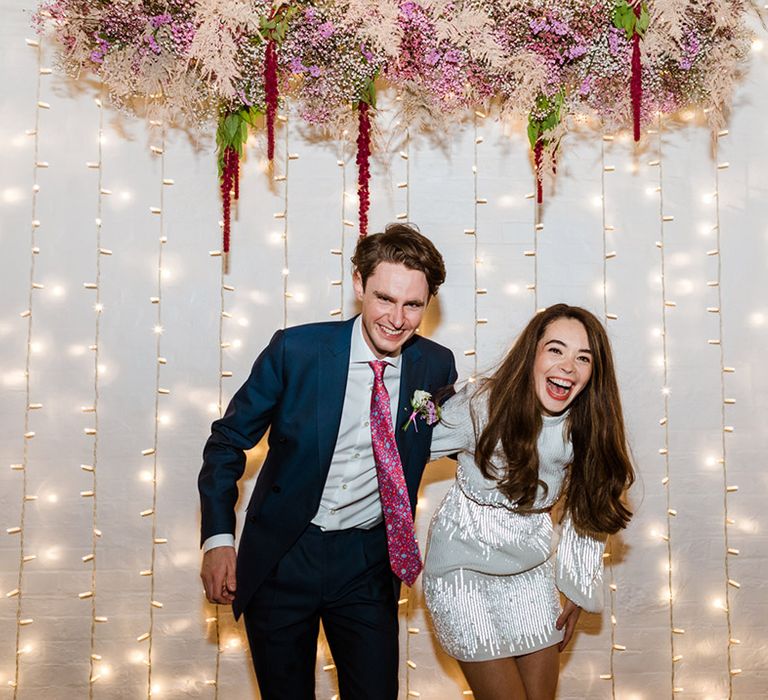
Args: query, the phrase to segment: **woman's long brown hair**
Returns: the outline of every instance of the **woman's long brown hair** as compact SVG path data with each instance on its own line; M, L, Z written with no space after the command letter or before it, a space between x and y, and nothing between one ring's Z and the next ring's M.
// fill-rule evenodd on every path
M479 390L487 393L488 420L477 441L475 460L485 477L498 480L500 490L523 512L532 512L540 480L537 442L542 426L542 407L535 393L533 371L538 344L550 323L561 318L575 319L584 326L592 353L592 374L588 383L571 404L567 422L574 454L564 486L564 505L578 530L595 534L614 533L627 525L632 513L621 499L635 478L627 445L620 399L610 344L604 328L595 316L583 308L557 304L536 315L528 324L498 368ZM494 463L501 455L506 463L501 465Z

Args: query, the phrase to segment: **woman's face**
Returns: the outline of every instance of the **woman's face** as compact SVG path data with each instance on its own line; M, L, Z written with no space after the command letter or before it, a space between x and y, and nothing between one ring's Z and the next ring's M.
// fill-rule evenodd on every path
M533 368L534 388L545 415L556 415L562 413L573 401L588 383L592 374L592 351L589 344L586 330L582 323L575 319L563 317L550 322L538 344Z

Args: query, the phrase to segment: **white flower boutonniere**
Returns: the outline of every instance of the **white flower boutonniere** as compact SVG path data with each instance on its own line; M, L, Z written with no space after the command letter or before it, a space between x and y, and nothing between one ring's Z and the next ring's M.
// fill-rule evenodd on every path
M417 419L419 415L430 426L434 424L440 420L441 414L440 407L434 403L431 393L421 390L415 390L410 402L412 411L408 419L401 429L405 432L412 422L417 433L418 432Z

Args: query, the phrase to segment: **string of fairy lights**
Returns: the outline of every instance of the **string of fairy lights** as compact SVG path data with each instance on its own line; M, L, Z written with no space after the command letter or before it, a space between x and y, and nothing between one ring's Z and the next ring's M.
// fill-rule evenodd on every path
M152 458L152 466L148 480L152 487L151 507L141 511L140 516L151 520L150 568L139 571L140 575L149 579L148 630L137 637L139 643L147 641L148 646L145 661L147 667L146 688L147 699L158 692L160 687L153 683L153 654L154 648L155 614L164 604L155 598L156 587L155 570L158 554L158 547L167 543L167 539L158 536L158 521L157 517L159 464L158 459L159 437L159 428L162 418L160 411L162 398L170 394L170 390L162 386L162 370L168 363L162 352L163 316L164 249L166 244L164 209L165 199L165 188L174 184L173 179L167 178L165 172L165 125L161 120L152 119L149 123L150 140L158 139L160 144L150 144L150 154L158 160L160 173L159 192L159 205L149 207L150 215L158 217L158 242L156 264L156 294L149 299L156 309L156 317L154 326L156 363L155 369L153 425L153 447L143 450L142 455Z
M344 129L339 140L339 156L337 160L337 165L340 170L340 185L341 189L340 208L339 247L330 251L331 255L338 258L339 273L338 278L332 280L330 284L339 288L339 306L330 311L329 316L338 317L342 321L345 317L345 251L346 229L355 227L353 223L347 219L347 204L348 194L346 189L347 185L347 148L349 144L348 130Z
M96 650L97 623L106 622L106 617L97 615L97 545L101 534L98 517L98 484L100 376L101 370L100 358L101 320L103 309L101 293L102 257L110 252L102 247L102 219L103 199L112 192L103 186L103 144L104 134L102 97L95 99L98 116L97 161L86 163L86 167L95 170L97 175L97 188L95 230L94 281L83 283L86 291L93 290L95 295L93 343L90 347L93 353L93 400L91 405L82 407L82 412L93 414L93 423L90 434L88 428L85 433L93 436L90 465L81 465L82 470L90 475L90 488L81 492L80 496L91 499L91 534L90 551L81 558L84 563L90 563L90 591L91 612L89 650L89 679L88 694L89 700L94 697L94 684L108 672L108 668L103 662L102 656Z
M28 468L29 464L30 442L36 435L32 428L32 412L42 409L43 405L32 401L31 376L33 345L33 317L35 292L44 288L36 278L36 259L40 251L37 238L37 230L40 226L37 204L40 187L38 181L38 171L49 166L48 162L40 160L40 145L39 132L42 110L50 109L50 104L41 100L43 76L50 74L50 70L42 66L42 48L39 40L27 39L26 44L35 51L37 66L35 88L35 118L34 127L26 131L26 135L33 138L32 194L31 199L29 280L27 308L19 314L26 323L26 344L24 378L25 386L24 393L25 399L22 462L11 464L11 469L21 473L21 497L17 525L7 528L7 535L19 535L19 550L16 587L5 594L8 599L16 598L15 650L13 678L7 682L13 690L13 700L18 697L23 656L31 650L31 645L24 644L22 629L34 623L33 618L24 617L24 584L27 564L33 562L37 557L26 549L25 532L27 504L38 497L29 492Z
M672 697L685 691L683 687L678 685L677 670L683 654L677 653L677 642L676 637L685 633L684 629L676 626L673 572L672 521L677 515L677 510L672 505L669 414L670 400L669 375L669 354L667 336L669 310L677 305L668 296L667 261L665 252L666 234L667 226L674 221L674 216L665 213L663 148L663 125L660 116L657 121L657 128L648 130L649 135L656 135L657 156L647 164L657 169L658 216L659 236L656 246L659 251L659 276L661 287L660 329L662 374L663 379L662 390L664 411L663 416L659 421L663 435L663 446L658 451L664 462L664 476L661 483L664 488L666 509L665 520L665 530L661 537L666 544L667 564L666 593L668 609L670 653L671 657L670 668L671 689Z
M401 597L399 604L404 605L406 629L405 640L405 656L406 660L405 673L405 679L406 697L419 697L420 693L411 687L412 680L411 671L416 669L417 665L412 658L412 637L419 633L417 628L412 625L414 589L411 589ZM404 165L404 179L397 184L398 189L404 190L405 198L404 220L410 221L410 174L411 146L410 132L406 127L403 147L400 153L400 158Z
M480 287L479 276L479 267L481 263L479 256L478 237L478 210L480 205L488 204L486 199L479 196L478 177L478 149L484 138L480 131L480 125L487 116L483 111L476 110L473 115L473 154L472 175L473 197L473 221L472 228L465 229L464 233L472 237L473 243L473 300L472 309L473 313L472 324L472 347L464 351L464 356L472 356L472 371L468 381L473 382L477 381L478 367L477 349L478 339L478 327L481 322L479 318L479 297L487 294L487 289ZM487 322L483 318L482 323Z
M213 410L217 418L221 418L223 414L223 381L225 377L230 377L232 373L224 369L225 350L231 346L230 342L225 340L224 324L226 319L231 318L231 314L227 311L226 299L227 293L235 290L234 286L224 281L229 268L227 256L220 250L211 250L208 255L215 258L219 258L218 270L219 303L218 326L218 362L217 385L217 400ZM219 683L222 653L223 653L222 642L223 637L222 630L223 623L221 619L219 606L207 604L208 609L213 608L212 613L206 617L206 625L213 625L213 633L216 649L213 678L207 678L204 684L213 688L214 700L219 696ZM223 229L223 221L219 221L219 228Z
M533 266L533 281L526 285L526 289L533 293L534 307L534 312L538 312L539 308L538 279L538 251L539 235L544 229L544 225L542 219L542 207L537 201L536 191L538 182L536 173L534 172L533 192L526 194L526 198L533 200L533 220L532 249L524 251L524 256L532 258Z
M740 640L734 636L732 617L732 605L733 593L740 588L739 582L732 577L731 566L731 559L739 554L739 550L730 544L730 529L736 522L730 515L730 499L738 490L738 486L730 483L728 468L727 436L733 432L733 426L729 424L727 416L727 406L735 404L735 399L727 396L726 375L735 372L734 368L725 364L723 305L721 281L722 277L721 226L720 213L720 173L729 167L729 163L719 160L719 148L720 140L728 136L728 130L724 129L717 132L714 143L715 173L715 189L714 194L716 247L708 251L707 255L716 259L716 278L707 284L715 290L716 306L708 307L707 312L717 314L718 326L718 338L708 340L708 344L717 346L719 351L720 419L720 443L721 455L718 461L721 467L723 490L723 523L724 545L723 563L724 579L724 600L722 608L725 614L727 635L726 654L727 667L728 695L729 700L734 697L734 678L742 673L742 669L734 666L733 647L740 644Z
M608 224L606 209L606 174L615 172L615 166L606 163L606 144L614 142L614 136L609 134L603 134L601 141L601 231L602 255L602 312L603 322L607 329L609 320L617 320L617 315L608 311L608 261L616 257L616 252L609 250L608 243L609 235L615 233L615 226ZM627 647L617 643L616 633L617 617L617 586L615 578L613 555L615 538L610 536L606 540L606 546L603 558L606 565L608 597L608 608L610 627L609 671L600 675L600 679L610 681L611 695L612 700L616 699L615 656L618 651L624 651Z
M283 184L283 210L275 213L274 218L283 222L282 240L283 246L283 328L287 327L288 319L289 301L293 298L293 294L290 290L289 281L290 270L289 263L288 209L289 199L289 161L298 159L298 154L290 152L290 127L288 113L278 115L277 120L283 124L284 138L284 164L282 173L274 175L274 181Z

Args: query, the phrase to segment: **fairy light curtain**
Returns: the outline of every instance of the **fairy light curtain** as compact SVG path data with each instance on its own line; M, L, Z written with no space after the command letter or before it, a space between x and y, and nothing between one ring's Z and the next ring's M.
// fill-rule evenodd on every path
M0 495L0 685L8 698L209 697L235 700L255 690L243 632L227 610L207 606L200 591L196 475L207 430L275 329L290 324L352 316L355 310L347 263L357 234L356 122L328 126L329 139L318 140L290 100L276 113L275 163L268 163L264 133L250 133L231 224L236 247L227 275L222 273L221 215L213 139L171 127L159 112L140 120L99 102L101 83L68 80L57 67L56 48L28 28L34 4L20 0L2 8L3 86L0 200L4 295L0 304ZM422 330L455 351L462 380L490 368L535 309L562 300L587 306L606 320L616 352L632 445L641 478L632 496L637 517L612 544L605 615L583 617L580 632L563 660L561 698L761 698L766 690L762 669L768 643L764 562L767 549L763 464L768 438L763 412L768 388L761 362L768 339L768 220L765 165L768 88L762 29L755 23L750 66L728 123L712 133L696 110L644 124L638 146L630 129L616 131L575 119L558 155L556 179L545 178L543 206L537 207L526 115L500 122L495 113L470 110L446 135L402 129L410 94L391 89L378 96L370 187L370 228L409 218L434 238L447 260L448 278ZM402 696L428 698L465 698L466 686L455 664L436 648L418 586L402 604ZM428 468L416 521L420 539L453 474L449 461ZM319 697L336 694L333 659L321 645L317 667ZM244 488L251 486L264 453L260 446L251 454ZM640 48L650 52L650 28Z

